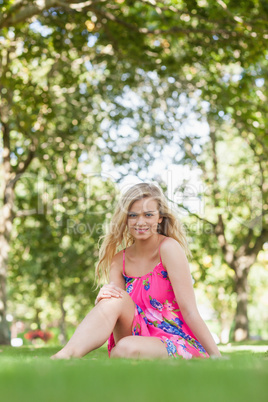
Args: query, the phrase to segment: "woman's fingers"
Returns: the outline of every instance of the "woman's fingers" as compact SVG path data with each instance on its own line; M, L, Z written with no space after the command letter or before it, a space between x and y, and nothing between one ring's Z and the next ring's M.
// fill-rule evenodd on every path
M110 287L111 287L118 292L119 292L119 294L123 295L123 291L120 287L116 286L114 282L110 282L110 284L106 285Z
M119 290L112 288L108 288L108 287L104 289L100 292L100 295L107 295L105 296L110 295L112 297L122 297L124 293Z
M96 305L101 299L105 299L113 297L118 298L123 297L123 293L122 289L118 287L112 282L111 283L103 286L100 290L98 295L96 299Z
M95 301L95 305L99 302L104 299L109 299L113 296L109 295L98 295Z
M110 292L110 294L122 296L123 294L123 290L117 286L112 282L111 283L103 286L103 288L102 288L105 293Z

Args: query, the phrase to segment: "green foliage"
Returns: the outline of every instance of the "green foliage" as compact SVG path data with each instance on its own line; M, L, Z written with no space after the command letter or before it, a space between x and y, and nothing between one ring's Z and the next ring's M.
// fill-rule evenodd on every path
M18 183L16 200L17 216L14 221L12 248L10 257L9 292L9 311L16 319L35 323L42 326L58 322L61 318L61 314L65 311L67 321L75 325L86 314L93 303L96 295L96 290L94 284L94 271L98 256L98 245L100 236L104 234L106 217L113 206L115 195L114 184L97 173L92 164L93 173L83 174L82 167L75 158L64 162L64 153L61 151L61 158L49 160L52 166L42 167L36 160L31 169ZM70 163L76 165L70 168ZM38 171L38 176L33 172Z
M205 187L206 221L202 221L201 233L196 233L196 220L189 218L189 234L193 237L192 251L199 264L197 279L202 279L209 290L214 278L223 292L210 295L219 314L233 307L233 281L212 228L221 213L226 226L226 239L236 251L245 246L251 250L258 238L267 241L261 230L268 226L263 211L267 211L267 135L267 39L267 2L257 0L248 2L200 0L196 1L133 1L71 2L66 0L35 3L9 0L0 2L0 42L0 99L1 131L7 130L10 139L11 165L17 181L14 224L9 277L11 301L33 307L28 319L38 318L40 308L50 313L40 313L44 321L60 315L59 304L64 307L70 320L80 317L93 299L87 295L93 279L93 269L97 256L96 242L100 234L96 228L101 228L113 205L114 198L104 194L114 194L113 185L101 181L94 184L89 207L85 204L86 178L81 166L83 158L93 164L92 171L100 173L102 161L112 160L122 176L134 172L138 175L151 165L153 158L161 158L163 147L168 143L177 150L174 160L176 164L188 164L194 169L200 169ZM218 178L215 182L215 164L210 136L185 127L193 119L208 123L210 131L215 134ZM19 173L21 165L27 160L33 145L38 159L22 178ZM72 219L75 227L86 228L86 233L68 233L68 222ZM207 267L201 262L208 256L213 256L212 267ZM21 309L18 316L24 316L27 310ZM40 211L26 215L25 210ZM10 300L10 308L15 312L15 306ZM105 212L97 216L98 208ZM90 223L90 233L85 223Z
M267 293L268 283L268 273L267 264L268 260L267 251L266 247L259 255L257 263L253 266L251 271L249 275L249 283L250 287L249 296L249 312L250 326L252 334L261 338L267 339L268 335L267 326L262 324L268 321L267 313L268 309Z

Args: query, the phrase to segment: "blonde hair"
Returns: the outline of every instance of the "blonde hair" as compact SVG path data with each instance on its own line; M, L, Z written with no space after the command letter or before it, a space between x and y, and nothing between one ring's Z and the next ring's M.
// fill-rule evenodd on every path
M120 199L110 223L110 226L107 234L101 237L100 240L104 239L100 248L99 255L99 261L96 268L96 278L99 284L103 276L108 279L111 262L116 252L133 244L135 240L129 233L127 226L128 213L134 202L144 198L152 198L157 201L159 213L162 218L162 222L158 224L157 232L165 236L170 237L178 241L185 251L186 255L191 256L187 243L185 232L182 224L170 209L166 199L161 189L153 183L140 183L131 187Z

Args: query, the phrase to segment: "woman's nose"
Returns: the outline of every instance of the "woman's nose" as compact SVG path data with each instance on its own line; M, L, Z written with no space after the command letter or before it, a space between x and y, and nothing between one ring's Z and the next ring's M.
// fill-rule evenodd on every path
M144 217L141 215L139 216L138 216L137 220L137 224L141 225L141 223L142 225L144 221Z

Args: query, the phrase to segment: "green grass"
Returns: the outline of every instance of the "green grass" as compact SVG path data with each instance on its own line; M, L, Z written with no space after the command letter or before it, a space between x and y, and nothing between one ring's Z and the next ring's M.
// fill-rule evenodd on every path
M96 402L100 401L133 402L147 401L162 402L174 401L191 402L195 401L202 402L244 402L251 401L266 402L268 394L268 345L263 342L249 343L220 347L226 359L219 359L195 360L189 361L173 359L164 360L143 360L109 359L105 347L91 353L82 359L74 359L66 361L53 361L48 358L59 349L45 347L39 348L29 347L15 348L0 346L0 402L55 402L64 401L68 402L91 401Z

